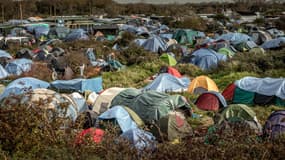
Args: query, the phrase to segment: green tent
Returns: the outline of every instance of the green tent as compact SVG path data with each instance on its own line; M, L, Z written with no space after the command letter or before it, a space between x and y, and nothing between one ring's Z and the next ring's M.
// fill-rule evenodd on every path
M250 108L247 106L243 104L231 104L223 110L217 122L217 124L220 124L224 122L225 121L233 122L240 121L257 121L255 112Z
M162 117L159 121L156 122L156 125L152 125L151 129L150 127L150 133L151 131L154 135L156 137L161 140L167 140L172 141L176 139L185 138L183 137L191 136L193 133L192 129L189 124L186 120L185 115L184 117L183 113L175 111L176 112L171 112L166 116Z
M166 53L165 53L161 55L160 58L161 60L165 62L170 66L175 66L177 63L176 59L172 56Z
M242 89L241 89L238 87L237 86L234 92L233 103L240 104L254 104L254 99L255 93L253 92L246 91Z
M179 29L174 33L173 38L174 39L180 44L185 44L194 45L195 36L199 35L198 34L198 32L190 29Z
M225 48L221 48L218 50L218 54L219 53L226 55L230 57L233 57L235 53L229 49L224 47Z
M163 93L162 93L155 91L145 91L143 92L139 90L135 89L126 89L118 94L112 101L111 106L120 105L127 106L131 109L146 123L152 123L153 121L157 121L161 118L167 115L168 115L169 112L179 108L185 110L189 111L190 107L185 98L179 95L170 95Z
M282 98L276 97L276 101L275 102L276 106L278 106L285 107L285 100L280 99Z

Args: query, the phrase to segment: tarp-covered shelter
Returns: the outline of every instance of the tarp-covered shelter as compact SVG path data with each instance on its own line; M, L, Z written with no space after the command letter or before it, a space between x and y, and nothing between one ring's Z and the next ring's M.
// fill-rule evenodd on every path
M20 75L25 72L27 72L31 70L32 64L33 63L32 60L23 58L19 59L15 59L9 62L5 67L6 71L10 74L15 75Z

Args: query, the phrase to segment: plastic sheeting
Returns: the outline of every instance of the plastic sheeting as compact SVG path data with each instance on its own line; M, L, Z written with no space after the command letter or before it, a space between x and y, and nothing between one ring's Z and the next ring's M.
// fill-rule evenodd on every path
M27 72L31 70L32 62L33 64L32 60L23 58L21 59L16 59L8 63L5 67L6 71L10 74L16 75L20 75L24 72Z
M285 37L282 37L274 39L264 42L261 46L263 49L271 49L280 47L280 46L285 44Z
M164 74L161 74L154 80L143 89L146 90L154 90L160 92L179 92L186 91L189 85L190 81L190 79L186 77L180 78L175 77L170 74L166 73L162 73Z
M136 124L132 119L128 112L123 108L125 107L119 106L114 106L114 107L101 114L98 118L100 119L98 120L108 120L115 119L120 127L123 133L129 130L138 128Z
M226 33L228 34L224 34L217 38L216 40L226 40L232 42L230 43L235 45L243 42L252 41L252 38L249 36L245 34L239 33Z
M60 91L69 91L73 92L73 91L77 92L81 92L81 93L87 90L92 91L97 93L101 91L102 91L103 87L102 86L102 77L97 77L99 78L85 79L81 79L63 80L58 80L51 82L51 88L53 88Z
M18 95L37 88L47 88L49 87L49 83L46 82L35 78L30 77L26 77L24 78L20 78L13 81L6 87L3 93L0 97L0 101L1 100L6 97L10 95L11 94Z
M12 56L7 52L3 50L0 50L0 58L5 58L12 59Z
M252 92L258 93L260 94L269 96L274 95L281 98L281 99L285 99L285 78L265 78L247 77L243 77L245 78L236 81L235 84L235 85L241 89Z
M198 66L199 67L204 70L207 70L218 67L217 66L219 61L225 61L227 60L227 56L216 52L215 51L210 49L206 49L202 48L202 49L197 50L193 53L192 54L193 57L191 58L190 63L191 63Z
M83 40L88 40L89 38L86 33L83 29L74 29L76 30L72 30L71 33L70 33L66 36L65 41L70 42L70 41Z

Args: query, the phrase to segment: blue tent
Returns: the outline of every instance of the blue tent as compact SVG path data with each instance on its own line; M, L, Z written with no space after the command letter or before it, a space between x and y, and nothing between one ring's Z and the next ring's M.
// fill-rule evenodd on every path
M70 41L83 40L88 40L89 38L86 33L83 29L74 29L76 30L72 30L71 33L70 33L66 36L65 41L70 42Z
M49 87L49 83L46 82L35 78L29 77L23 77L25 78L20 78L15 80L10 83L9 84L5 89L3 93L1 94L0 99L1 100L6 97L10 95L11 94L17 95L22 94L28 91L33 90L37 88L47 88Z
M191 63L200 67L201 69L206 70L207 70L218 67L217 66L219 61L225 61L227 60L227 56L216 52L214 50L202 48L200 49L195 51L191 56L192 56L190 62Z
M155 138L152 134L152 133L136 128L135 129L131 129L127 131L122 134L121 135L122 138L129 140L132 145L139 151L142 151L143 149L154 150L156 147L155 142Z
M40 38L42 35L47 36L49 32L50 28L49 30L49 27L45 26L38 26L34 28L35 37L38 38Z
M119 106L115 106L100 115L98 118L100 119L98 120L108 120L115 119L123 133L129 130L138 128L137 124L134 122L129 114L124 108L125 107Z
M234 45L239 44L243 42L252 41L252 38L249 36L245 34L241 33L226 33L228 34L224 34L218 37L216 40L226 40L232 42L230 43Z
M267 49L272 49L280 47L285 44L285 37L281 37L274 39L264 42L261 46L262 48Z
M7 52L3 50L0 50L0 58L5 58L12 59L12 56Z
M180 78L175 77L170 74L166 73L162 73L164 74L161 74L156 78L149 84L143 89L146 90L154 90L160 92L181 92L187 90L188 87L190 82L189 78L186 77Z
M136 44L139 46L143 46L141 45L147 40L145 39L135 39L134 42Z
M86 79L81 79L63 80L57 80L50 83L50 87L55 89L59 91L75 92L79 92L83 93L84 91L89 90L97 93L101 91L102 91L103 87L102 86L102 77L96 77L98 78Z
M125 25L120 26L119 30L120 29L122 31L126 31L132 33L136 33L137 32L137 28L135 26L131 25L123 24Z
M19 59L16 59L8 63L5 67L6 71L10 74L16 75L20 75L24 72L27 72L31 70L32 62L33 64L32 60L23 58Z
M167 43L161 38L158 36L154 36L148 39L141 45L144 49L152 52L156 52L156 53L160 51L162 51L160 52L166 51L167 47Z
M1 64L0 65L0 79L3 79L9 76L9 73L5 70Z

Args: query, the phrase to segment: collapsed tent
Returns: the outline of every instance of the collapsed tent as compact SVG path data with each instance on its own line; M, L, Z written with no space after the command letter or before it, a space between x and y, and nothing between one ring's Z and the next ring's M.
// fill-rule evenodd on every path
M192 93L193 94L200 94L206 91L214 91L219 92L219 90L216 84L213 80L206 76L198 76L200 77L196 77L193 81L192 80L188 88L188 92Z
M167 94L154 91L150 91L142 92L140 90L134 89L126 89L118 94L112 101L112 105L110 106L120 105L127 106L133 110L145 123L150 123L154 121L158 121L161 118L165 116L172 110L179 109L187 111L189 111L190 107L185 98L179 95L169 95Z
M166 51L167 47L167 43L161 38L158 36L154 36L152 37L151 37L143 42L141 46L146 50L157 53L162 53L160 52Z
M205 110L216 111L222 108L227 107L227 104L225 99L219 92L213 91L209 91L202 93L197 99L194 104L200 109Z
M285 44L285 37L280 37L275 39L273 39L265 42L260 46L264 49L273 49L283 47Z
M38 26L34 28L34 33L36 38L38 39L42 36L47 36L49 32L49 27L43 26Z
M50 87L60 92L79 92L83 93L85 91L92 91L98 93L103 90L102 83L102 77L96 77L98 78L86 79L81 79L63 80L57 80L50 83Z
M272 139L276 139L285 134L285 110L279 110L281 111L276 111L271 114L268 118L265 124L263 132L265 136L269 136Z
M235 83L230 85L223 91L223 95L227 101L232 101L233 103L250 104L267 105L274 104L278 106L285 106L285 79L283 78L262 78L248 77L244 77L243 79L235 81Z
M6 71L10 74L15 75L20 75L25 72L27 72L31 70L32 62L33 64L32 60L27 59L23 58L21 59L16 59L9 62L5 67Z
M65 41L68 42L79 40L88 40L89 38L86 33L83 29L77 29L73 30L65 37Z
M216 52L214 50L202 48L198 50L197 50L191 54L191 56L190 63L191 63L199 67L204 70L209 70L217 67L219 62L221 61L225 61L227 60L227 56Z
M163 140L167 140L172 141L190 136L193 134L192 128L190 126L186 120L185 115L184 117L183 113L175 111L170 111L169 114L163 117L152 126L150 130L158 139Z
M143 90L154 90L160 92L181 92L186 91L188 87L190 82L189 78L186 77L180 78L175 77L170 74L166 73L162 73L164 74L161 74L157 77L149 84L145 87L144 88Z
M134 122L132 118L129 114L124 108L124 107L117 105L119 106L115 106L103 113L97 118L100 120L115 120L115 124L118 124L120 128L123 133L131 129L135 129L138 128L137 124Z
M252 39L251 37L245 34L241 33L226 33L228 34L224 34L217 38L216 40L225 40L230 41L231 44L235 45L239 44L243 42L251 41Z
M35 78L30 77L26 77L24 78L20 78L15 80L8 84L3 93L1 94L0 99L1 100L6 97L10 96L11 95L17 95L25 93L38 88L47 88L49 87L49 83L46 82Z

